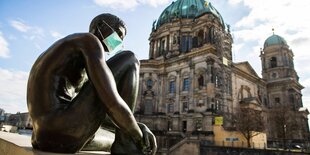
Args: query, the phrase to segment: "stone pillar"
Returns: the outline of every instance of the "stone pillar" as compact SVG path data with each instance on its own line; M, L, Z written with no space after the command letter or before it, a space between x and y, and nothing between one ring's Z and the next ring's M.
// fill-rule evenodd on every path
M193 94L194 96L194 94L195 74L194 75L195 64L191 63L190 64L190 73L189 77L190 85L189 94L188 99L189 97L188 104L189 109L191 109L194 108L195 106ZM191 105L191 108L190 107L189 105Z
M181 77L180 73L181 75L181 70L175 72L178 74L176 74L175 85L175 89L176 95L175 102L179 105L180 105L180 99L181 87L182 87L181 84ZM178 105L178 109L181 113L181 109L180 106L179 107Z

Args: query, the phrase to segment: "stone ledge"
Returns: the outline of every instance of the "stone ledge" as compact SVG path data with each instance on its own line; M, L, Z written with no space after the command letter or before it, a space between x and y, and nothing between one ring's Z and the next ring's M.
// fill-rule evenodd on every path
M56 153L44 152L32 149L31 142L31 137L12 133L2 132L0 130L0 155L70 155L68 154L62 154ZM82 151L78 153L75 154L82 155L109 155L111 154L107 152L95 151Z

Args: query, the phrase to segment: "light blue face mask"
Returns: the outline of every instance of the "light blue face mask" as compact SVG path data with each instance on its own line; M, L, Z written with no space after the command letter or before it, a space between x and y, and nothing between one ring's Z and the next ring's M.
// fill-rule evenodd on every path
M97 27L98 30L100 34L103 39L102 41L106 46L109 52L108 55L112 55L116 53L117 52L121 51L123 48L123 42L122 40L113 28L108 25L105 21L103 21L107 26L113 30L113 33L108 36L108 37L104 38L103 36L99 28Z

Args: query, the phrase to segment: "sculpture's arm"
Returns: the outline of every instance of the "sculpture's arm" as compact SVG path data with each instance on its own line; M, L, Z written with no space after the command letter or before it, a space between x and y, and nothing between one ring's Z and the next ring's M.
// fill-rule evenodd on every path
M143 146L143 136L141 131L130 109L125 102L118 93L115 81L113 76L109 68L106 63L104 55L104 50L100 42L94 35L89 33L85 34L75 34L69 37L73 37L72 41L68 44L74 44L75 50L79 50L83 54L86 64L86 69L90 80L93 84L97 92L98 96L106 108L108 114L112 119L115 124L124 132L132 137L135 142L141 147Z

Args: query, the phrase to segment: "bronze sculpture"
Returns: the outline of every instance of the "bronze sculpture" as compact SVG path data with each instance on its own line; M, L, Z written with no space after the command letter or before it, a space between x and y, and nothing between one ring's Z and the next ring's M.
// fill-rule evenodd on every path
M106 62L105 59L104 51L112 52L122 41L126 34L126 27L122 20L111 14L101 14L94 18L90 25L89 33L79 33L70 35L56 42L43 53L39 57L34 64L30 72L27 89L27 103L30 115L33 121L33 129L32 142L33 148L50 152L73 153L79 151L94 135L97 130L104 122L106 115L110 117L115 125L116 130L114 142L111 149L111 154L155 154L157 146L155 137L152 133L145 125L137 123L132 113L135 105L138 91L139 62L131 51L123 51L117 54Z

